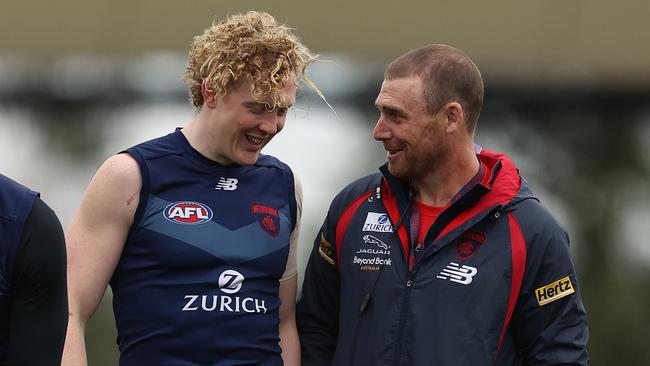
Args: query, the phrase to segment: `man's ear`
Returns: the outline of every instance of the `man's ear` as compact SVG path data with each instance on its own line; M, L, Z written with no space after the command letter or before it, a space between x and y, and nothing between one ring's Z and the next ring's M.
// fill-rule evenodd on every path
M443 107L443 112L445 113L446 121L446 133L454 133L465 127L465 118L463 109L459 102L451 102Z
M216 93L213 89L209 87L206 81L207 80L203 80L201 87L202 97L203 95L204 105L205 105L210 108L215 108L217 103Z

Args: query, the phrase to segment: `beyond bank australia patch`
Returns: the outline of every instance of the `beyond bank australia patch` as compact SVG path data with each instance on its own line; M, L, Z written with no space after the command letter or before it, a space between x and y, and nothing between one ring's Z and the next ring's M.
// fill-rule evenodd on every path
M363 238L364 244L356 252L353 258L353 264L358 265L360 270L365 271L373 271L380 270L384 266L392 266L392 260L390 257L390 246L385 243L380 239L372 235L364 235Z

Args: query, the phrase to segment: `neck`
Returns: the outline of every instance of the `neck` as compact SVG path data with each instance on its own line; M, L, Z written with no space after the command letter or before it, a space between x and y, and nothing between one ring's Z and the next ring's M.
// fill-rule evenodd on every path
M456 194L475 176L479 169L480 164L471 143L468 148L452 153L445 157L444 161L431 169L429 173L422 176L414 178L414 185L417 191L416 198L426 205L439 207L447 205Z
M206 157L217 162L222 164L227 163L219 160L221 160L216 152L210 147L214 145L215 140L207 122L207 118L206 114L210 111L205 111L206 107L204 105L194 117L181 131L185 136L188 141L193 148Z

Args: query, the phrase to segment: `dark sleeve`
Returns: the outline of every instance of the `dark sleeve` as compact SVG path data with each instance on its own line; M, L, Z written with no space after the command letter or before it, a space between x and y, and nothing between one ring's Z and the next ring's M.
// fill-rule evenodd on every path
M525 273L519 298L512 323L515 340L526 365L588 365L587 343L588 337L587 321L575 270L569 254L569 236L541 206L528 215L514 213L521 225L527 244L527 256Z
M297 322L301 345L302 365L307 366L327 366L331 365L336 348L338 331L339 311L339 276L336 261L335 233L336 223L328 216L316 237L306 270L301 296L297 305Z
M60 223L55 214L44 202L37 198L27 219L22 233L19 246L12 270L13 290L9 336L9 366L36 365L43 366L60 365L66 331L68 316L66 278L66 256L64 235Z

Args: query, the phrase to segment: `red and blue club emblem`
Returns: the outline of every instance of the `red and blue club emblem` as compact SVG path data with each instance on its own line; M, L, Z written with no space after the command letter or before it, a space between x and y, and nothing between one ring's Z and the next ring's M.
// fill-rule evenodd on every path
M275 208L268 206L260 204L253 204L251 207L254 215L263 230L272 237L276 237L280 232L280 220L278 212Z
M473 256L485 241L486 237L485 234L479 232L473 231L466 231L457 239L456 243L457 255L461 260L465 260Z

